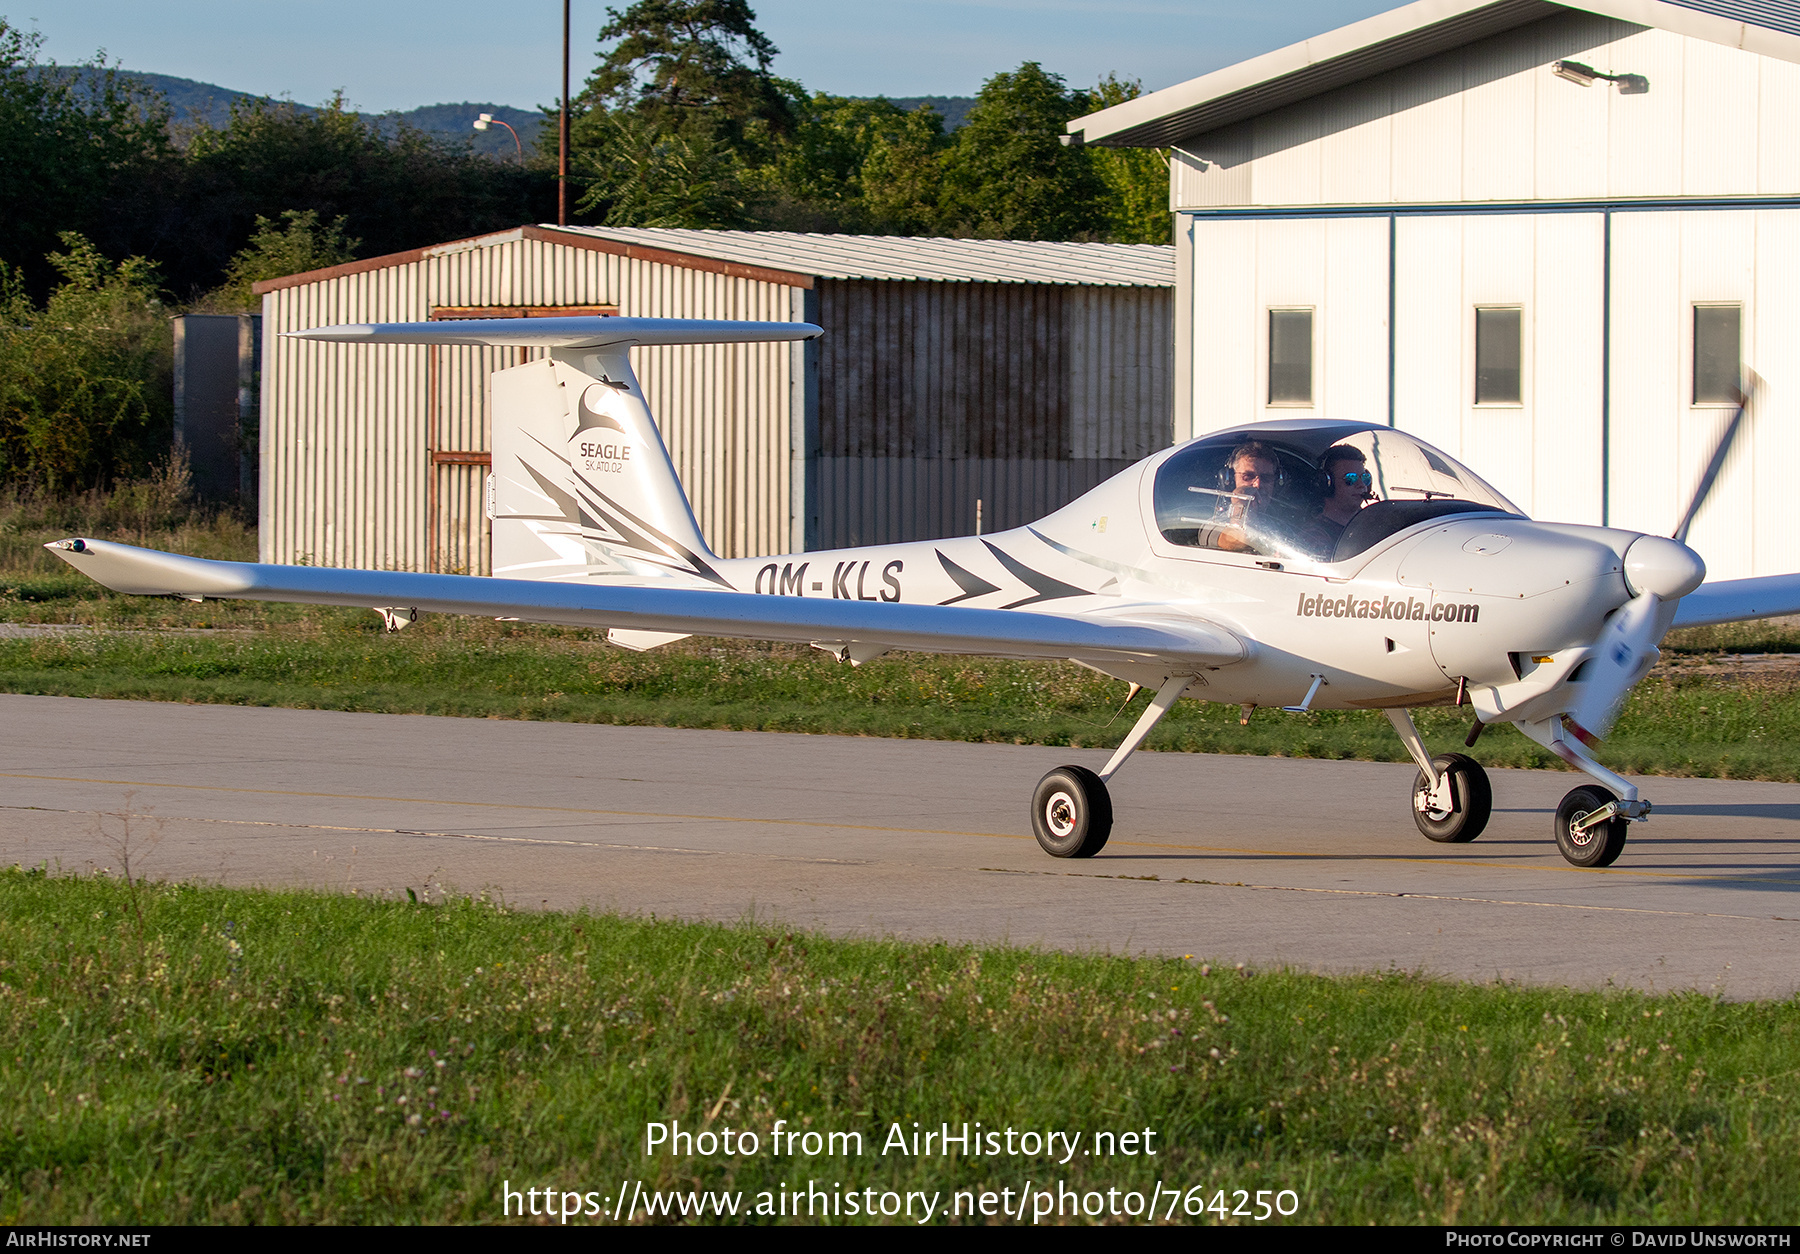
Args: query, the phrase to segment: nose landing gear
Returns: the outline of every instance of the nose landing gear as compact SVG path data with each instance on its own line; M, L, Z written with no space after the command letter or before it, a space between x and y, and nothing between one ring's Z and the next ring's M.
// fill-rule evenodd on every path
M1606 867L1618 859L1626 842L1630 821L1647 821L1653 806L1641 797L1635 785L1596 761L1581 741L1565 737L1561 717L1532 721L1520 721L1514 724L1523 733L1596 781L1570 791L1558 807L1553 830L1560 851L1569 863L1582 867Z
M1620 799L1608 789L1595 785L1584 785L1569 792L1559 805L1554 822L1554 829L1558 847L1567 861L1580 867L1603 867L1612 865L1623 851L1628 835L1629 821L1622 811Z

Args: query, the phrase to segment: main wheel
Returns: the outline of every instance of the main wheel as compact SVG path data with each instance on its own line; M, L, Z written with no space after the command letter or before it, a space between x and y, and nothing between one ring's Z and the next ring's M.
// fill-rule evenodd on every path
M1491 816L1492 802L1491 785L1483 768L1467 755L1452 753L1433 757L1433 768L1449 774L1453 809L1446 811L1435 808L1431 802L1432 784L1423 771L1418 772L1413 791L1413 816L1420 831L1430 840L1441 843L1464 843L1472 841L1484 830Z
M1092 857L1104 847L1110 834L1113 818L1110 796L1103 780L1091 770L1080 766L1062 766L1047 774L1038 784L1032 803L1032 820L1034 833L1040 846L1055 858Z
M1596 785L1584 785L1569 792L1559 805L1554 822L1555 837L1560 851L1567 861L1580 867L1605 867L1615 862L1622 852L1628 836L1629 820L1617 816L1578 832L1573 829L1575 823L1608 803L1619 800L1610 790Z

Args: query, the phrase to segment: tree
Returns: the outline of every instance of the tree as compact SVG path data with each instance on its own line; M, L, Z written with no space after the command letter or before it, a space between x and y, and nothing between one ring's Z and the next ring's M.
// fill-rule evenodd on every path
M257 312L261 306L253 288L256 282L338 265L353 260L361 241L344 237L345 218L341 215L328 225L321 225L317 211L289 210L282 212L283 225L278 227L265 216L257 215L255 229L246 246L234 254L227 266L225 284L205 300L208 310L218 312Z
M148 196L160 185L163 168L177 161L166 132L167 110L156 95L142 91L98 60L78 70L40 62L41 35L24 33L0 19L0 172L0 254L24 280L28 290L42 296L56 279L45 259L63 231L76 230L110 243L129 239L152 214Z
M935 216L940 172L937 159L945 145L941 116L928 107L907 111L885 99L853 99L817 93L800 107L797 127L767 170L764 184L771 199L758 206L757 217L770 224L813 230L914 234L927 230Z
M744 0L638 0L623 12L608 8L610 22L598 33L601 42L616 41L601 54L599 66L589 78L579 99L585 113L635 112L654 125L658 134L671 132L712 134L744 154L765 158L773 138L790 134L795 124L790 94L768 68L778 50L754 25L755 14Z
M1165 148L1128 148L1096 147L1087 150L1105 189L1103 204L1109 242L1163 244L1170 242L1172 226L1169 204L1169 151ZM1094 112L1140 96L1142 84L1136 80L1122 81L1110 74L1090 92L1086 112Z
M901 124L877 131L859 175L867 214L882 232L905 235L929 235L941 216L942 156L948 145L941 116L928 104L905 113Z
M609 226L715 228L745 226L746 192L740 158L716 136L659 127L653 120L628 113L608 115L590 132L590 146L578 153L571 176L587 185L576 210Z
M189 285L213 287L233 256L256 231L259 217L274 221L290 210L315 213L320 221L344 220L340 230L356 234L368 255L380 255L541 220L553 215L554 183L546 172L477 157L467 146L453 147L413 129L358 116L338 97L316 111L262 100L237 103L225 127L199 129L189 143L184 181L182 230L187 247L181 269L172 277L179 292Z
M104 484L122 471L144 471L168 450L172 421L171 340L154 264L139 256L114 264L80 234L66 231L61 238L65 250L46 259L61 279L41 309L34 306L15 270L0 264L0 479L59 490Z
M1062 78L1029 61L1013 72L997 74L986 82L944 159L943 198L938 225L943 233L992 238L1063 240L1095 239L1106 233L1105 186L1085 150L1062 144L1065 122L1088 111L1088 93L1069 90Z

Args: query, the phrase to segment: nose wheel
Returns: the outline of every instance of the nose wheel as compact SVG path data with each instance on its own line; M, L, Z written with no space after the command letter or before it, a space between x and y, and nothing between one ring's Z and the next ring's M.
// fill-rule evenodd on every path
M1095 772L1080 766L1062 766L1049 773L1039 782L1032 801L1032 824L1037 841L1047 853L1059 858L1092 857L1104 847L1110 834L1113 818L1112 804L1106 784Z
M1560 851L1568 862L1581 867L1603 867L1612 865L1623 851L1629 831L1629 819L1615 812L1619 804L1619 797L1608 789L1595 785L1585 785L1569 792L1559 805L1554 822L1555 837Z

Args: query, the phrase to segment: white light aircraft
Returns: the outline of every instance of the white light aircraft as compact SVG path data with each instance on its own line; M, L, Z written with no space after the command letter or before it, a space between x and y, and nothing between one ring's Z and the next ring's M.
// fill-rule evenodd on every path
M1412 722L1411 707L1469 703L1475 714L1469 746L1486 726L1508 722L1592 779L1564 797L1553 824L1560 852L1579 867L1611 865L1651 803L1591 755L1670 628L1800 613L1800 574L1705 584L1703 560L1683 542L1749 406L1740 406L1673 539L1602 527L1533 521L1457 460L1392 427L1295 419L1220 430L1154 455L1035 524L990 535L740 559L716 558L700 533L629 361L630 346L800 340L822 334L817 326L607 317L335 326L297 333L302 339L353 344L477 344L545 348L546 357L493 374L493 578L209 561L85 538L50 545L69 564L122 593L376 606L394 631L424 610L604 628L621 647L646 649L692 634L808 642L858 665L893 649L1076 661L1155 694L1102 771L1067 765L1045 775L1030 803L1031 824L1041 847L1056 857L1091 857L1106 843L1114 817L1107 783L1180 697L1286 710L1381 709L1420 768L1408 804L1418 828L1434 842L1470 842L1489 821L1492 794L1483 768L1463 753L1431 755Z

